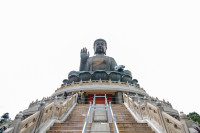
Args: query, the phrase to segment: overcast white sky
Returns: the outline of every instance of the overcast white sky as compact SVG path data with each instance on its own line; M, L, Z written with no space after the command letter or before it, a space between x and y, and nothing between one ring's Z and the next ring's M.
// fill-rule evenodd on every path
M106 40L108 45L107 55L115 58L118 65L125 65L127 69L132 71L133 78L138 79L140 85L146 90L149 95L171 102L174 108L187 114L194 111L200 113L200 104L199 100L200 94L200 16L200 0L168 0L164 1L160 0L83 0L61 0L57 1L47 0L20 1L1 0L0 3L0 99L0 115L8 111L13 119L17 113L27 108L31 102L53 94L71 70L78 70L80 61L80 48L87 47L93 56L93 43L95 39L102 38Z

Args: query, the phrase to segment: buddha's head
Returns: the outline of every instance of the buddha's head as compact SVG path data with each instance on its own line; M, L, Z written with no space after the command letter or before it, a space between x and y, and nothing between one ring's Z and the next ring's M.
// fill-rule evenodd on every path
M107 45L106 41L103 39L98 39L94 41L94 48L93 46L94 50L94 54L105 54L106 56Z

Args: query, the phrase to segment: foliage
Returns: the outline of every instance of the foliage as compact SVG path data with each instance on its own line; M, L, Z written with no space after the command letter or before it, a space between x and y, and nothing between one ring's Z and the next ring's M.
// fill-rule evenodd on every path
M9 119L9 113L5 113L2 117L2 118L7 119Z
M9 113L5 113L1 116L0 120L0 124L2 124L8 120L9 118Z
M190 113L187 115L188 119L192 120L199 123L200 125L200 115L198 113L194 112Z

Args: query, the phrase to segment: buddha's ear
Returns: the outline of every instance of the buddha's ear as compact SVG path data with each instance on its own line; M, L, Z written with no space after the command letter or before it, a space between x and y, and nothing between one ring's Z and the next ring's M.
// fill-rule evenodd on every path
M106 52L107 48L106 46L103 46L104 53L106 56Z
M96 45L93 46L94 52L95 55L96 53Z

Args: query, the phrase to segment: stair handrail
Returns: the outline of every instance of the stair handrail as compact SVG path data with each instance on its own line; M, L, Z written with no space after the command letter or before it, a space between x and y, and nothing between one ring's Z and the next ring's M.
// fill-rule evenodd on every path
M107 105L110 111L110 112L113 122L114 127L113 125L114 130L114 133L119 133L118 127L117 126L115 113L114 115L111 107L111 102L109 102L109 106L107 103Z
M88 112L89 113L85 114L85 121L82 131L82 133L87 133L87 129L88 121L89 115L90 117L91 109L92 105L90 101L90 105L88 111Z

